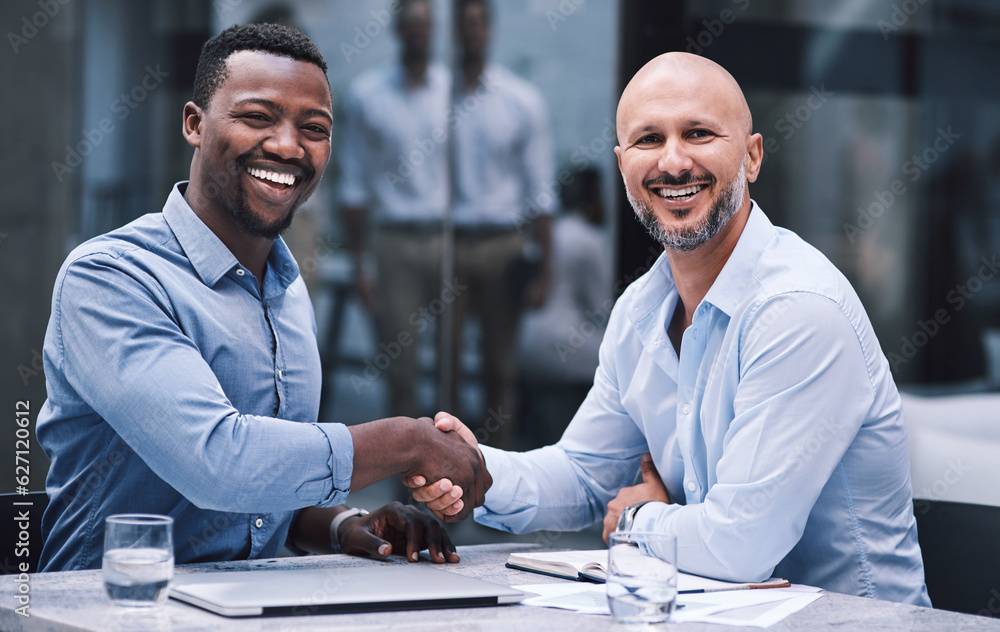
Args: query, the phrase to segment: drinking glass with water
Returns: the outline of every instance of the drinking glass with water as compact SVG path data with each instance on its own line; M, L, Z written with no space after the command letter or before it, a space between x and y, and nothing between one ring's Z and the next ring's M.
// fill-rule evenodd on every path
M115 603L122 606L139 607L151 606L165 601L168 595L170 581L173 577L174 555L171 517L148 514L120 514L110 516L106 519L102 574L108 596Z
M667 622L673 610L677 593L676 540L672 535L644 532L615 532L609 535L609 556L606 586L609 608L616 621L629 624L643 624Z

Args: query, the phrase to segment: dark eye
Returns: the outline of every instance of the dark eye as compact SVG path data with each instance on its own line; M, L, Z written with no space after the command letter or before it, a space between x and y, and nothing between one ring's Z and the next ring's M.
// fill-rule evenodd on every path
M689 137L698 139L699 138L707 138L712 136L712 132L704 129L696 129L689 132Z
M324 127L319 125L308 125L303 128L307 131L319 135L323 138L327 138L330 136L330 132Z
M655 143L659 141L659 139L656 135L652 134L647 135L642 137L636 141L636 145L650 144Z
M257 121L265 121L263 122L270 121L268 117L261 113L254 112L248 113L241 116L246 119Z

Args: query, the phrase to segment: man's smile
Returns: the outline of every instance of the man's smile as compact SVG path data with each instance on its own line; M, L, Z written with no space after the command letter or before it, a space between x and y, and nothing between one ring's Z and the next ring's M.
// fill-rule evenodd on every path
M300 180L302 176L297 176L291 173L286 173L260 168L248 167L245 171L255 178L279 185L291 186L295 184L296 180Z
M290 202L298 193L302 185L310 180L311 172L298 166L272 161L257 159L243 161L243 168L250 183L247 187L254 192L255 196L270 204L284 205Z
M661 198L673 201L689 201L700 192L708 187L708 182L698 184L680 187L672 186L655 186L649 187L650 191Z

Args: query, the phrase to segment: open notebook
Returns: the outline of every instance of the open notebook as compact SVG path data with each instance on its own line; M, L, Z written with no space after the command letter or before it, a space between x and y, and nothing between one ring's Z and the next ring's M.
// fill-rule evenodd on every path
M606 549L596 550L530 553L512 553L505 564L509 568L580 581L605 582L607 575L606 567L608 554ZM790 583L784 579L774 578L758 583L737 583L724 581L678 572L678 593L694 593L748 589L789 587Z

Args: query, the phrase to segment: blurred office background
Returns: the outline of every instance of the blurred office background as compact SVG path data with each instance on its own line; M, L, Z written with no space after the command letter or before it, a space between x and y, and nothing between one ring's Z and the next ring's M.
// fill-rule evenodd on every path
M586 379L572 369L589 363L590 341L599 335L607 313L601 306L651 262L652 244L631 217L612 150L616 99L631 74L657 53L684 49L716 60L733 73L747 96L768 157L751 194L776 224L788 227L822 250L852 281L867 309L900 387L927 394L994 392L1000 387L1000 143L1000 5L990 0L776 0L764 2L745 0L507 0L494 2L490 58L536 87L546 105L560 214L596 212L586 224L592 273L560 283L579 284L576 320L545 328L527 311L521 326L538 326L547 336L520 344L516 446L531 447L558 435L586 390ZM17 401L29 401L33 419L45 398L40 358L53 281L65 254L78 243L161 207L173 183L186 178L191 152L180 134L180 111L189 97L200 45L228 25L258 19L288 19L312 37L327 58L335 108L340 118L350 82L362 72L398 58L398 40L386 18L397 4L388 0L305 0L283 3L253 0L10 0L0 5L3 148L0 161L7 184L0 191L0 255L4 293L0 349L5 375L0 385L8 415L2 431L13 438L10 412ZM354 423L391 415L382 364L392 359L375 334L372 318L357 300L338 198L341 169L336 147L344 136L335 129L335 150L323 184L287 236L312 290L325 366L322 420ZM460 334L466 342L452 374L462 411L475 426L486 428L477 324L472 319ZM442 401L436 338L420 338L417 394L423 411L432 415ZM458 61L452 0L433 0L432 56L448 66ZM43 489L45 458L33 443L31 488ZM541 349L564 364L539 373L531 352ZM4 449L0 462L13 464L13 450ZM0 491L13 491L9 476Z

